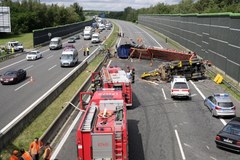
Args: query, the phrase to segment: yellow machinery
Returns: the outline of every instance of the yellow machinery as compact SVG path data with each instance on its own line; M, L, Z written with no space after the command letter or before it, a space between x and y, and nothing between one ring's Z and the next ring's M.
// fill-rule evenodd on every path
M148 72L144 72L141 76L142 79L149 80L156 80L160 79L160 74L158 70L156 68L155 70Z

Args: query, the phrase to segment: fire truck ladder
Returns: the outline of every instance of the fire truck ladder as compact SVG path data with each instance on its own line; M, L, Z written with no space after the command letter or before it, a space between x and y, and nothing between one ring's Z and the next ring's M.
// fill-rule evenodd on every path
M102 69L103 73L103 77L104 81L109 82L111 82L111 78L110 74L107 69L108 68L104 68Z
M85 119L82 127L82 131L90 132L92 127L94 116L96 111L96 107L93 103L93 106L92 104L88 111L88 113Z
M123 129L122 127L123 123L122 119L123 117L121 116L123 111L122 110L118 110L122 108L123 107L117 107L119 116L118 117L116 120L115 125L115 154L116 160L122 160L123 158Z

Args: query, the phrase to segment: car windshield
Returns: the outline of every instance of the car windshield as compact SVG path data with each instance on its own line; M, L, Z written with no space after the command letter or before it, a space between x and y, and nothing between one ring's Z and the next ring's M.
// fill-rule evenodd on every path
M57 42L59 41L51 41L50 45L51 44L54 45L59 43Z
M69 59L73 59L73 56L71 55L63 54L61 57L61 59L66 59L64 60Z
M15 46L19 46L19 43L11 43Z
M11 76L16 74L18 72L16 71L8 71L3 75L7 76Z
M93 38L98 39L98 36L93 36Z
M175 83L173 88L176 89L188 89L188 87L186 83L182 82L177 82Z
M36 55L36 52L29 52L31 53L27 53L30 55Z
M240 125L229 123L231 124L227 124L223 129L223 133L224 132L231 134L240 136Z
M223 107L233 107L233 103L231 102L218 102L218 106Z

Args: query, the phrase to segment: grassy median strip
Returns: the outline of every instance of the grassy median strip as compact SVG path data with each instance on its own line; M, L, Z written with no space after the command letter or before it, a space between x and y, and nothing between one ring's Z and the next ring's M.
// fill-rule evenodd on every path
M6 158L10 156L11 151L14 149L18 149L23 148L26 150L28 150L30 144L36 136L37 137L41 137L46 130L60 113L65 105L65 101L66 102L70 101L73 96L75 95L78 90L83 84L83 83L88 77L92 73L88 71L94 71L97 67L103 60L104 59L104 55L103 54L99 54L88 66L85 71L84 71L68 86L58 98L53 101L51 105L48 106L46 110L33 121L16 139L14 139L12 143L4 150L0 153L2 158L5 160ZM114 45L117 40L118 27L114 24L114 29L111 35L105 42L106 47L109 48L114 47Z
M7 42L12 41L18 41L23 44L24 48L33 48L33 33L24 33L26 34L14 35L8 35L1 37L0 42L0 46L5 45Z

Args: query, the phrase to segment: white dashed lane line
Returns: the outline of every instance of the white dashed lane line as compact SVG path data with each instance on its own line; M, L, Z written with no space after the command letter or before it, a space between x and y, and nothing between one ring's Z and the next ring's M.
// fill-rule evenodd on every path
M190 80L191 83L195 88L201 96L203 99L204 101L206 98L204 95L196 85ZM227 123L224 119L220 118L218 119L223 123L224 127Z
M47 70L49 71L56 67L58 65L55 65L51 67Z
M175 128L175 133L177 140L180 151L181 152L182 160L185 160L186 159L185 156L182 146L178 133L178 132Z
M167 98L163 88L162 89L163 94L165 101Z
M52 55L48 57L46 58L49 59L53 57L53 55Z
M14 90L16 91L20 89L32 81L29 81L25 83L19 87Z
M26 70L27 70L33 67L33 65L30 66L25 68L23 69Z

